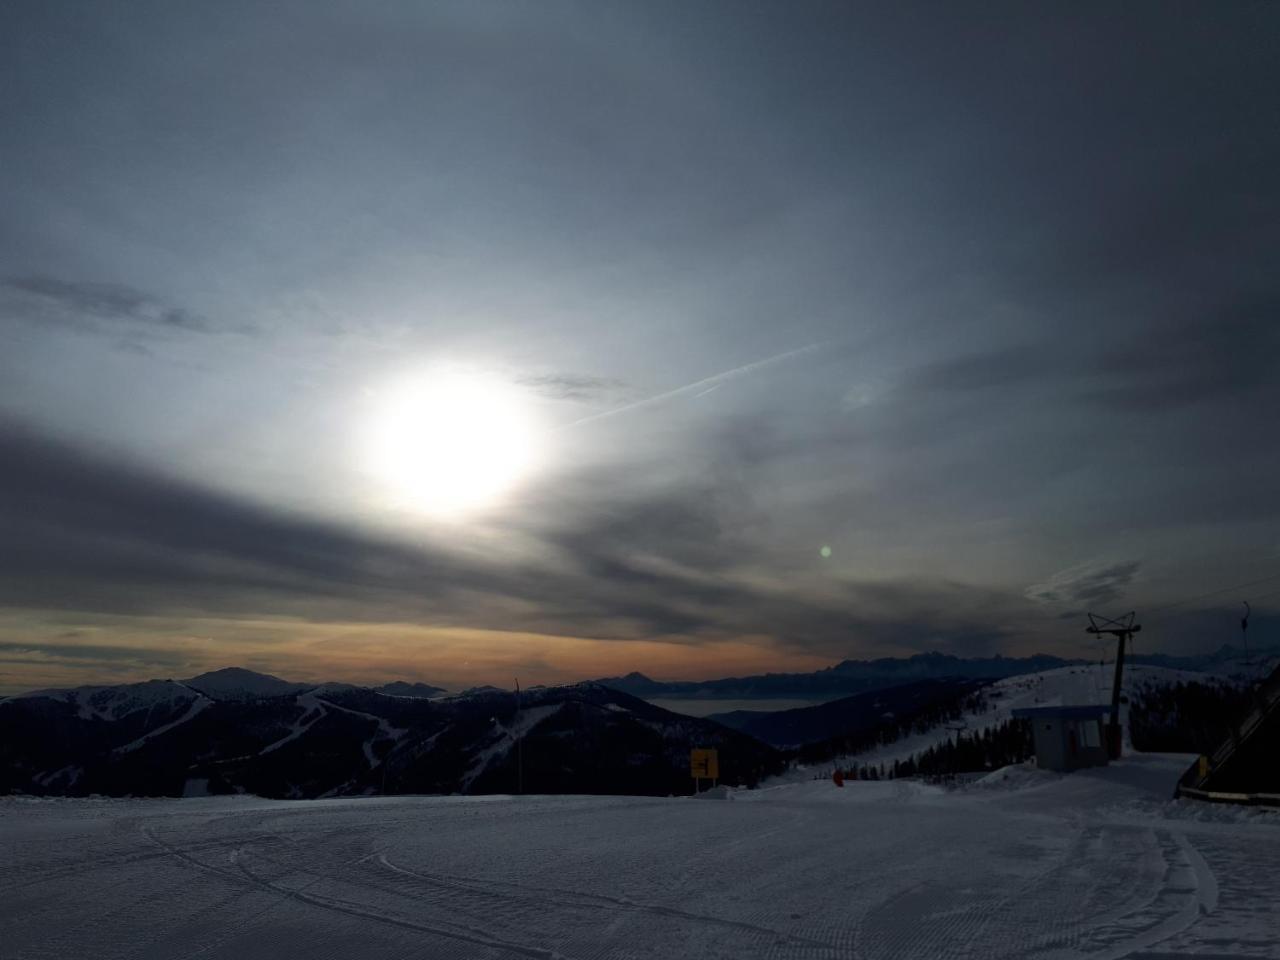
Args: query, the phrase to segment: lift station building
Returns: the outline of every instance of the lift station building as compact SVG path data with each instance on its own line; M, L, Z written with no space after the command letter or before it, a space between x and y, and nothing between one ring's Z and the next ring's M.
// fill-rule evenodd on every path
M1072 706L1048 706L1013 709L1012 714L1015 718L1027 719L1032 723L1037 767L1060 772L1068 772L1082 768L1106 765L1109 760L1103 728L1103 717L1111 714L1110 705L1076 705Z

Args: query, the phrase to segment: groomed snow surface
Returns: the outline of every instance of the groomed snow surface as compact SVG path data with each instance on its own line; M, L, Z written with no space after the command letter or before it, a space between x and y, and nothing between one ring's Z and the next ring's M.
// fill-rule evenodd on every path
M7 958L464 958L1003 958L1280 958L1280 814L1167 799L1188 757L1135 756L1107 768L1059 776L1026 767L1010 768L954 792L913 782L787 783L712 800L576 797L383 798L274 802L245 797L184 800L0 800L0 956Z

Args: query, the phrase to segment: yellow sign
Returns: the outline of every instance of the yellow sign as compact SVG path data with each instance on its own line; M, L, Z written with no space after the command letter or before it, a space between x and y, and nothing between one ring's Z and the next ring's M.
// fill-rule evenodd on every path
M718 765L718 752L714 749L692 749L691 754L691 775L698 779L718 779L719 774Z

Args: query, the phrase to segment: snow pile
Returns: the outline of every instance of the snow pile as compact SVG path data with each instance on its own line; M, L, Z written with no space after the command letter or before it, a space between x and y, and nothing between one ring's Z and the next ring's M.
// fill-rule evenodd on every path
M1032 760L1024 763L1007 766L983 775L968 785L968 789L989 790L1016 790L1044 784L1060 778L1060 774L1038 768Z
M707 800L734 800L736 791L732 788L726 785L719 785L714 787L703 790L694 795L694 799Z

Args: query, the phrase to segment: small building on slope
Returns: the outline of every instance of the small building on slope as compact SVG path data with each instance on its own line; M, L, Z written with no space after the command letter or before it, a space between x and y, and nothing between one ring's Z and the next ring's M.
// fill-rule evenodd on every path
M1107 765L1109 759L1103 731L1103 717L1111 712L1110 705L1076 705L1072 706L1048 706L1013 709L1012 714L1015 718L1028 719L1032 724L1037 767L1062 772L1068 772L1082 768Z

